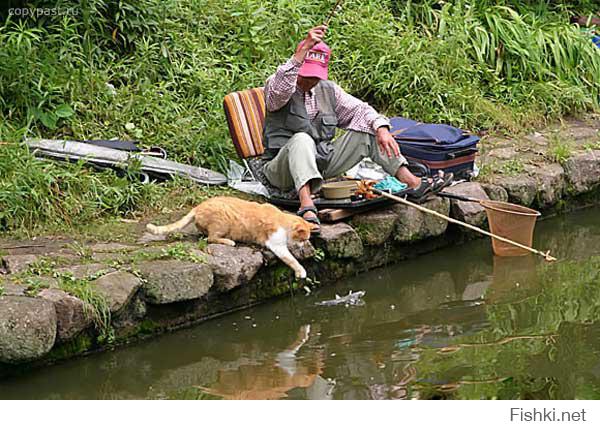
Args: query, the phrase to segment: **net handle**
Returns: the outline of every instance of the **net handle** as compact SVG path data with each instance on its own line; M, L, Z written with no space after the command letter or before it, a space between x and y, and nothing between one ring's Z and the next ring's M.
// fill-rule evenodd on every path
M443 219L447 221L475 231L481 234L494 238L498 240L526 250L543 257L544 257L547 262L557 261L557 259L550 255L550 251L545 252L545 253L530 247L495 234L447 216L409 201L407 200L379 190L372 188L373 192L398 202L414 208L420 211Z

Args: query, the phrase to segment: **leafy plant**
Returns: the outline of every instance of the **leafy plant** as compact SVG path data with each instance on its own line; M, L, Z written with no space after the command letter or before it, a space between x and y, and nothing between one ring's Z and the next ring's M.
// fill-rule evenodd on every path
M321 248L315 248L314 254L313 257L314 260L319 262L324 260L325 256L325 251Z
M502 166L501 169L502 173L509 175L516 175L523 172L524 170L524 166L523 162L517 159L507 160Z
M77 279L68 274L56 274L59 281L59 288L72 295L82 300L85 304L84 311L93 321L95 326L99 333L98 340L101 343L111 343L114 339L114 330L111 325L111 314L109 304L105 296L96 291L90 281L83 279Z
M550 159L555 162L562 164L570 158L572 154L572 144L568 140L564 140L559 138L553 138L551 140L548 152Z

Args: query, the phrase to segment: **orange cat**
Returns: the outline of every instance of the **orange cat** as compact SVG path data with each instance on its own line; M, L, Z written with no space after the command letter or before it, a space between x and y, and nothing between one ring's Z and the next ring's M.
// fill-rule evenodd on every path
M150 223L146 227L151 234L161 235L177 232L194 222L199 231L208 236L208 242L234 246L236 241L259 244L268 248L287 265L293 269L297 278L306 278L306 271L289 251L287 246L289 241L304 241L310 238L312 224L298 216L285 213L270 204L261 204L230 197L216 197L207 200L197 206L179 221L165 226L156 226Z

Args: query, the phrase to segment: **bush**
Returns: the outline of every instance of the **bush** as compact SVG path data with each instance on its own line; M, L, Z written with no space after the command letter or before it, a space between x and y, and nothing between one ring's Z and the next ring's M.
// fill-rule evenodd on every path
M223 170L227 158L233 156L222 109L222 98L230 91L261 85L278 64L288 58L309 27L325 18L331 5L317 0L288 0L280 2L261 0L141 0L91 0L84 2L67 0L28 2L38 7L75 8L80 14L22 19L9 18L0 29L0 139L19 139L25 136L92 138L138 138L150 145L164 145L179 160ZM349 0L332 22L328 40L334 50L332 77L357 96L365 98L384 111L430 121L443 121L474 129L489 128L516 128L569 113L597 107L600 84L600 57L584 33L568 23L568 7L583 12L592 7L591 2L546 2L542 1L500 2L458 0L454 2ZM126 122L135 124L135 132L125 129Z
M311 26L322 21L334 3L320 0L160 0L12 1L0 8L0 17L7 17L0 29L0 140L17 141L27 137L90 139L117 137L165 147L176 160L224 171L227 159L235 157L222 109L222 98L229 92L262 85L267 77L292 54L296 45ZM457 0L450 2L427 0L347 0L331 23L327 41L333 49L332 79L384 112L430 122L448 122L474 131L491 128L517 130L571 113L597 108L600 89L600 53L590 41L588 35L569 23L569 15L590 12L596 6L592 0L557 2L541 0L519 1ZM1 228L10 229L55 219L82 220L98 208L105 214L126 212L145 201L145 191L111 173L84 173L84 166L62 168L36 162L25 151L3 148L2 171ZM20 18L7 15L10 7L51 7L77 10L77 14ZM32 173L28 178L19 177L11 164ZM58 185L62 198L53 193Z

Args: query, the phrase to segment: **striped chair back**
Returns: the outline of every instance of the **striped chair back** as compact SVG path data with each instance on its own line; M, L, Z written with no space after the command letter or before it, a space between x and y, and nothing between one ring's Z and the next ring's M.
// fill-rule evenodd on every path
M243 159L258 156L264 154L263 137L263 130L265 115L264 88L255 88L253 89L230 93L224 99L224 108L232 140L238 155Z

